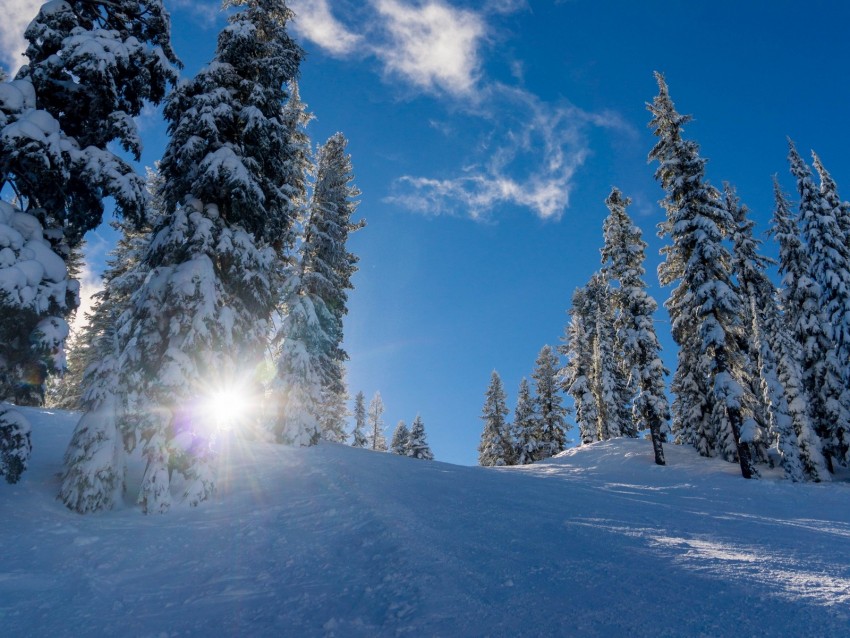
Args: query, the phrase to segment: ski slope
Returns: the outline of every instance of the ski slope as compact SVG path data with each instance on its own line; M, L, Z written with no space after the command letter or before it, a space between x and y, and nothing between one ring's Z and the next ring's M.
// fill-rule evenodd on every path
M330 444L300 449L230 439L222 446L217 496L198 508L177 507L165 516L143 516L129 499L123 508L85 517L70 512L55 498L63 453L77 416L73 413L24 410L34 429L31 467L18 485L0 485L0 634L4 636L706 636L846 636L850 628L850 483L792 485L771 475L758 482L740 479L737 466L699 457L692 450L667 445L668 467L654 467L648 441L616 440L566 452L548 462L517 468L491 469L428 462ZM131 494L140 479L138 467L130 476Z

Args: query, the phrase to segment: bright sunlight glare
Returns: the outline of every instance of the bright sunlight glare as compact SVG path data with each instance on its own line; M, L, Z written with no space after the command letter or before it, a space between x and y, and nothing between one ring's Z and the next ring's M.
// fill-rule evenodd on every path
M205 407L206 414L215 424L218 429L227 430L231 429L253 409L252 401L241 387L223 390L219 390L209 395Z

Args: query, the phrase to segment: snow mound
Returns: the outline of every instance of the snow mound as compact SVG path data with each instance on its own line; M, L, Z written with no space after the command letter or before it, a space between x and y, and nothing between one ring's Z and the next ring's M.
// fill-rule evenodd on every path
M775 478L745 482L731 463L697 457L692 450L667 445L668 467L654 466L648 441L614 440L566 452L547 462L516 468L462 467L329 444L298 449L231 438L221 442L216 496L198 508L176 508L164 516L143 516L130 500L111 512L81 516L66 510L56 498L63 453L79 414L20 409L32 425L33 451L28 472L17 485L1 486L0 535L5 545L0 570L0 612L4 636L153 635L430 636L750 636L825 635L845 635L850 619L850 484L794 484ZM131 496L141 473L136 467L129 476Z

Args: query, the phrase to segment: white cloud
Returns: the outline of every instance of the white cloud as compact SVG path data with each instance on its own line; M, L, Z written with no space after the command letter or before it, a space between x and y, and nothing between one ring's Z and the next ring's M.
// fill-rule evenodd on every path
M290 5L296 15L293 25L296 32L318 45L332 55L341 56L351 53L362 39L362 36L351 32L332 15L328 0L294 0Z
M389 73L400 76L420 88L428 90L442 90L452 94L468 94L474 89L479 66L479 45L486 32L485 24L480 15L468 10L454 8L442 2L434 0L415 6L392 0L373 0L373 4L383 21L383 27L389 38L389 43L376 47L376 53Z
M26 48L26 44L23 34L29 24L36 15L44 0L3 0L3 17L0 21L0 62L13 76L25 61L22 55Z
M481 160L466 167L460 175L447 178L404 176L396 181L393 194L386 199L413 211L433 215L450 214L465 215L475 219L487 219L498 206L511 205L529 209L542 219L559 219L567 209L575 175L590 153L586 135L590 127L627 128L616 115L608 114L589 114L568 103L553 105L546 103L527 91L502 85L492 85L486 92L479 106L492 124L489 143L482 146L477 155Z

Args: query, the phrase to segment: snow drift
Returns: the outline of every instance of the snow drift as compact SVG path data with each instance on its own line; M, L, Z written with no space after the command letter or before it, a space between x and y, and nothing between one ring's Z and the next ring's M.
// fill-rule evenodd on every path
M498 469L454 466L330 444L301 449L229 439L221 442L216 496L196 509L177 507L165 516L143 516L133 502L133 485L142 480L140 468L131 468L129 497L114 510L82 517L56 501L62 457L78 414L21 409L33 426L31 467L17 485L2 485L0 500L0 619L4 636L228 636L596 636L845 635L850 618L850 483L796 484L768 477L760 481L742 481L736 465L698 457L692 449L667 445L668 467L655 466L648 441L613 440L562 453L558 458L528 466Z

